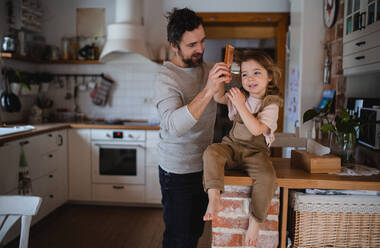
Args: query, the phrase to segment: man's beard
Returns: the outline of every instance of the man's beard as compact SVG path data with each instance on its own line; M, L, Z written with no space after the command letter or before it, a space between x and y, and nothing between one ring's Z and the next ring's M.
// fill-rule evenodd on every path
M179 48L178 53L183 63L187 65L188 67L193 68L198 66L202 64L203 60L203 54L201 53L196 53L192 55L191 56L189 59L185 59L181 51ZM192 58L199 55L200 55L200 58L194 61L193 60Z

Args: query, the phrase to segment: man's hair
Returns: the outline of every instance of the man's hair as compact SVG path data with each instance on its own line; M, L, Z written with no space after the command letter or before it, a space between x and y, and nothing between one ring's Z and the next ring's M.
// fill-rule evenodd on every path
M200 25L203 25L203 21L201 17L197 16L195 12L187 8L180 9L174 8L172 12L168 12L166 17L168 21L167 30L167 36L168 42L178 47L182 38L183 33L186 31L191 31L195 29Z

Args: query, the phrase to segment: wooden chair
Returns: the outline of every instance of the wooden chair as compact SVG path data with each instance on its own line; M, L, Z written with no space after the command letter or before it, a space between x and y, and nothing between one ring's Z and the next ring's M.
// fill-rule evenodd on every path
M283 157L284 153L283 147L284 148L305 149L307 145L307 138L299 136L299 127L296 127L296 132L294 133L275 133L275 139L271 145L271 156L274 157Z
M21 216L21 230L19 248L28 248L29 232L32 218L38 211L41 204L42 199L40 197L32 196L0 196L0 244L9 230Z

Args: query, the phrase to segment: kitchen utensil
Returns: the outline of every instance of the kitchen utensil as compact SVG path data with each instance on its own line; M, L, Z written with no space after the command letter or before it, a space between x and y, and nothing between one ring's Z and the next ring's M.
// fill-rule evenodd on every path
M68 100L72 98L72 95L70 89L71 80L70 79L67 75L66 77L66 92L65 99Z
M2 52L6 52L13 53L16 51L16 46L15 41L12 37L8 36L4 36L6 37L3 37L2 46Z
M74 111L75 113L79 112L79 107L77 102L78 92L78 87L79 86L75 85L74 90Z
M19 112L21 108L21 103L19 99L14 93L10 92L9 88L9 84L6 74L4 79L5 85L5 90L2 92L1 97L1 106L5 112Z
M81 84L79 86L79 90L82 92L87 91L87 85L86 76L83 76L82 79Z
M8 97L8 105L10 108L12 113L13 112L19 112L21 108L21 103L17 95L16 95L12 92L9 91L9 84L8 86L8 92L9 96ZM8 82L7 83L8 85Z
M88 83L88 88L90 89L94 89L95 88L97 83L96 82L96 77L95 79L94 75Z

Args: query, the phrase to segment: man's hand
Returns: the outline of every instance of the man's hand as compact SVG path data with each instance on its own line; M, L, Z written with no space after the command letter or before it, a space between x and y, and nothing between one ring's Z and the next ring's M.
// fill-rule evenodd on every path
M222 85L222 84L231 82L232 77L229 68L225 63L221 62L220 63L216 63L210 71L209 74L207 83L205 89L209 90L210 94L214 95L215 94L221 89Z
M228 98L236 108L238 111L245 107L245 96L239 89L234 87L235 88L231 88L227 94L226 92L226 94Z

